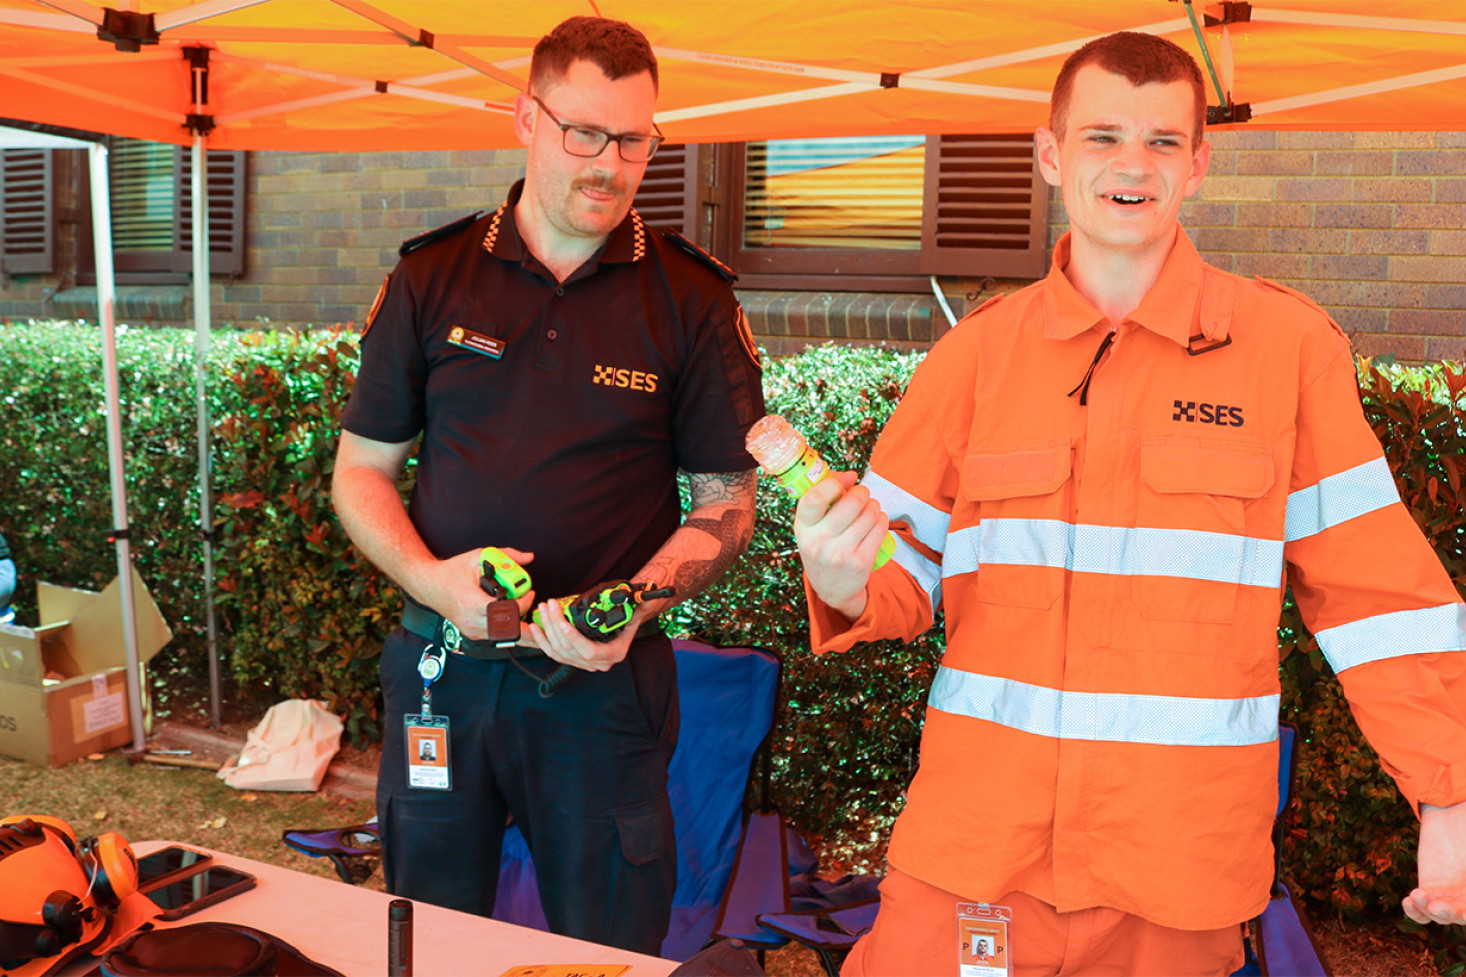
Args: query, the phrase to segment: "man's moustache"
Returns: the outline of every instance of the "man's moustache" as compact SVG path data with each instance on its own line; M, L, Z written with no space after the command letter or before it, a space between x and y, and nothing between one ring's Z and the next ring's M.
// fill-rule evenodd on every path
M590 189L618 194L621 194L624 190L624 185L621 181L615 180L610 181L579 181L574 184L574 189Z

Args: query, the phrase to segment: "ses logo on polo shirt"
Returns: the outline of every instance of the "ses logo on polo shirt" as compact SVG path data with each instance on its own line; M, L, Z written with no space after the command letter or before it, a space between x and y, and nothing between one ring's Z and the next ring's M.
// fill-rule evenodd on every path
M659 377L653 373L599 365L595 365L592 380L593 384L652 393L657 390Z

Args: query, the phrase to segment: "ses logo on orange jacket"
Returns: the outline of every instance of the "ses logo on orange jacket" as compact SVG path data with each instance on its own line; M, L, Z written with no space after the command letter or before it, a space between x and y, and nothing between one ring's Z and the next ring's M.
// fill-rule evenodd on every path
M1245 424L1241 407L1206 403L1199 403L1195 401L1182 401L1178 399L1174 401L1175 412L1171 420L1222 426L1241 427Z

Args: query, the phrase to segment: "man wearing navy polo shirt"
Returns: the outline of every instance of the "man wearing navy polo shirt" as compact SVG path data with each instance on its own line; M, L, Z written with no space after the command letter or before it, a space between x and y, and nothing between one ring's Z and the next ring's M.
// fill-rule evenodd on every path
M528 149L527 175L496 211L413 239L380 294L363 336L361 370L343 421L333 492L342 523L361 550L409 595L407 614L383 647L381 674L388 716L378 792L389 891L481 915L492 912L505 816L512 813L532 848L546 917L555 932L656 955L666 930L677 870L665 774L678 734L675 667L669 642L648 619L672 601L649 601L614 641L591 643L568 624L552 598L579 593L603 580L626 579L674 587L680 601L710 585L745 547L752 533L755 473L742 444L748 427L763 411L758 359L726 270L681 238L647 229L630 204L661 137L654 121L657 63L645 36L622 22L577 16L555 28L535 48L528 93L516 99L515 127ZM544 625L525 625L513 660L488 643L478 554L495 545L527 567L536 590L520 599L521 612L539 598ZM467 640L432 684L432 713L451 723L431 786L409 774L406 727L421 710L420 662L447 618ZM396 482L419 434L418 466L410 504L401 505ZM538 684L562 664L578 670L547 699ZM677 470L689 473L693 511L680 523Z

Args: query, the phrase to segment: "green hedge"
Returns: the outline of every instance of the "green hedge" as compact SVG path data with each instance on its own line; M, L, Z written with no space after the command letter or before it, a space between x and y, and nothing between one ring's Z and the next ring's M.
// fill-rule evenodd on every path
M351 547L330 511L328 489L338 418L356 366L355 335L327 329L306 334L217 333L211 365L220 629L237 681L273 694L326 697L360 738L379 732L375 657L400 608L400 596ZM776 729L776 799L801 830L852 861L878 854L914 768L925 693L942 650L940 627L910 645L883 641L837 656L810 656L798 560L789 531L792 502L768 484L760 486L756 533L749 554L712 590L669 614L668 626L715 642L766 646L784 657L783 702ZM15 547L23 573L18 605L23 619L34 612L34 580L97 588L114 575L98 329L82 323L0 325L8 355L0 365L0 526ZM1285 716L1301 724L1304 737L1296 799L1288 814L1285 875L1315 906L1345 915L1397 913L1398 900L1412 886L1415 820L1363 743L1332 676L1290 604L1280 624ZM136 562L179 636L160 660L160 673L198 677L205 664L196 515L192 336L185 331L120 329L118 341ZM1458 364L1412 369L1361 361L1366 414L1384 444L1404 499L1458 585L1466 592L1466 514L1463 510L1461 458L1466 452L1466 373ZM921 355L879 349L825 347L766 365L768 408L787 416L836 467L863 469L873 443ZM1444 956L1459 952L1437 931L1432 935Z
M35 584L40 580L97 591L117 575L116 549L108 538L113 528L100 329L81 322L30 326L0 325L0 341L7 353L0 361L0 526L15 551L20 580L15 602L21 623L36 623ZM204 664L204 610L198 526L196 409L191 339L181 334L122 328L118 329L120 412L127 445L126 479L133 559L176 634L174 645L158 659L156 671L166 675L191 663Z
M280 696L320 698L345 718L347 732L355 739L380 738L377 663L383 639L401 617L401 594L352 547L331 510L330 488L340 416L350 392L358 359L356 337L341 330L306 333L268 333L243 336L223 364L215 475L218 497L216 516L224 558L219 561L220 616L234 648L232 668L237 679L253 687L264 685Z
M352 735L372 739L377 731L375 655L398 613L400 598L353 550L330 510L329 481L339 414L355 372L356 338L338 329L298 334L217 331L212 338L209 399L214 448L216 607L221 650L232 653L233 678L244 688L268 698L303 695L323 698L345 717ZM0 324L0 338L8 352L0 367L0 527L15 550L21 579L15 602L21 622L36 622L36 581L98 590L117 574L112 522L100 328L81 322ZM191 330L119 328L116 335L133 560L174 630L176 639L153 663L155 701L166 708L171 688L206 681L208 661L197 482L197 418L194 339Z

